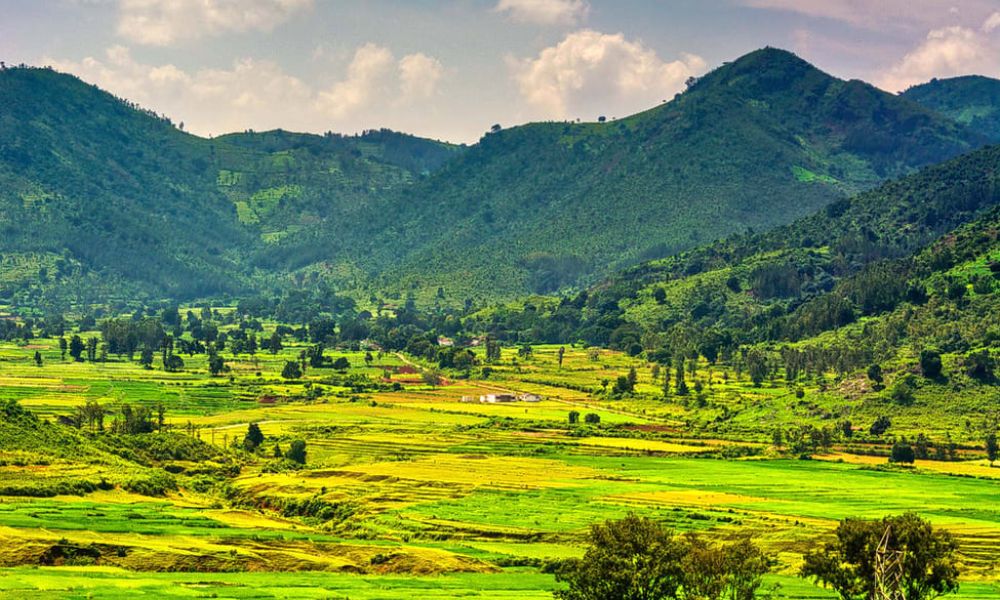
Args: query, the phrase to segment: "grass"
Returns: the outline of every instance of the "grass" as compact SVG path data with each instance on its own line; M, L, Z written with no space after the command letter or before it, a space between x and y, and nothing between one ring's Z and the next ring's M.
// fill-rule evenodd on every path
M249 422L258 422L265 436L264 455L298 437L307 441L307 466L299 471L276 468L273 460L243 457L240 474L226 478L196 462L175 460L147 467L102 450L50 453L0 439L0 476L26 485L90 479L108 471L116 488L77 496L0 497L0 534L7 542L0 551L0 595L23 597L221 597L478 598L546 598L557 584L538 569L542 562L580 555L589 525L633 511L657 518L678 531L699 530L721 539L746 530L779 559L779 598L822 598L830 594L794 577L802 553L829 534L840 518L916 511L961 540L965 599L1000 596L989 583L1000 547L1000 511L994 505L1000 486L1000 472L974 456L959 462L919 461L915 468L887 468L885 458L847 453L847 445L809 461L779 457L768 444L770 426L824 421L806 412L781 379L756 388L726 365L700 365L695 378L706 384L707 405L698 409L690 398L664 401L647 364L619 353L568 347L560 368L557 346L536 346L528 359L507 348L489 378L446 373L447 384L431 388L400 368L415 360L385 353L366 364L364 352L327 352L350 360L346 373L309 368L301 381L285 381L277 375L286 360L294 360L303 346L290 343L279 353L229 359L233 377L209 377L203 357L186 357L183 373L147 370L125 360L97 364L62 362L56 341L44 338L25 345L0 344L0 398L16 398L45 419L67 414L89 398L109 405L165 403L169 424L221 449L241 440ZM171 465L180 490L155 498L122 491L119 481ZM506 390L543 393L542 403L486 404L463 402L461 397ZM608 399L600 389L635 366L639 396ZM63 548L97 548L100 556L78 556L53 567L38 566L41 555ZM334 383L344 376L366 376L383 387L360 392ZM567 427L569 411L599 414L600 425ZM808 385L804 401L821 407L834 401ZM721 457L735 447L752 458L728 461ZM42 368L30 360L36 348L44 355Z

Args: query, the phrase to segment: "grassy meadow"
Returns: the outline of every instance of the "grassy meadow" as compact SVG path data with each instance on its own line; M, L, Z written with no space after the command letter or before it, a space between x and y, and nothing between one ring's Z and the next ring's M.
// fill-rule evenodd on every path
M112 356L105 363L64 360L55 338L0 344L0 400L13 400L50 422L91 400L106 405L165 406L166 430L201 441L211 456L200 461L137 447L124 450L98 433L51 425L35 438L0 430L0 595L21 598L49 597L400 598L547 598L558 585L547 566L558 560L581 555L588 526L633 512L653 517L678 531L702 531L724 540L749 531L779 562L769 582L781 598L827 598L832 593L795 577L804 552L828 536L841 518L915 512L954 533L961 543L962 598L1000 597L1000 469L991 469L961 424L952 429L947 414L920 411L899 420L899 434L926 432L934 439L948 431L958 443L958 461L919 460L912 468L888 465L886 442L842 439L805 461L772 444L773 428L831 424L822 407L831 402L819 384L805 387L801 399L778 376L757 387L727 365L698 365L690 381L699 381L700 396L662 398L662 379L654 380L649 363L620 353L567 347L560 366L557 346L535 346L530 355L507 347L489 374L446 371L439 385L428 385L420 373L431 366L403 354L327 350L328 357L348 359L348 369L310 368L296 381L281 378L282 366L306 348L289 340L280 352L225 357L230 373L210 377L205 355L183 356L184 369L172 374ZM307 442L307 464L295 469L271 456L297 438ZM483 404L462 399L495 392L538 393L542 401ZM618 400L601 391L634 366L637 394ZM880 409L860 401L837 415L865 429ZM265 439L257 455L238 448L250 423L258 423ZM150 489L142 478L167 477L177 485ZM597 415L600 423L583 423L587 414Z

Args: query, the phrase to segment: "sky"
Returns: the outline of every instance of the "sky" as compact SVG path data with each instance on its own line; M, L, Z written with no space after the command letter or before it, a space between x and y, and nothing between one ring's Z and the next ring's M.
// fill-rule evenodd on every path
M473 143L495 123L505 127L531 121L622 117L650 107L682 90L686 80L765 45L788 49L837 77L863 79L893 93L935 77L977 74L1000 77L1000 0L0 0L0 61L55 67L167 116L194 133L205 136L249 129L353 133L382 126L440 140Z

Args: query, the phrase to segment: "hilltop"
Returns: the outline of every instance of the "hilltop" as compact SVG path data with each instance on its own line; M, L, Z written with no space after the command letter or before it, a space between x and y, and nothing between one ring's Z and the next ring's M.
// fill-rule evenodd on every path
M186 298L243 294L281 274L253 272L248 257L267 244L309 223L346 219L366 202L429 173L461 148L385 130L351 136L245 132L207 140L187 133L169 120L69 76L46 69L16 68L0 72L0 219L5 276L0 279L0 295L28 305L41 296L71 301L98 302L119 299Z
M763 49L714 70L670 102L631 117L602 123L536 123L492 133L432 176L380 202L365 233L372 238L355 259L377 276L377 288L418 289L487 297L554 291L643 260L666 256L738 231L769 229L885 180L969 150L986 142L978 134L908 100L885 93L863 82L836 80L785 50ZM322 227L302 245L312 245L326 239Z
M995 142L1000 142L1000 80L981 76L964 76L955 78L935 79L930 82L912 87L905 91L902 96L943 114L962 124L967 125Z
M360 298L400 299L411 292L423 303L461 304L466 298L510 298L533 292L549 293L595 281L623 267L673 254L737 232L768 230L893 177L973 149L987 142L976 131L907 99L887 94L863 82L837 80L790 53L768 47L717 68L668 103L627 118L595 123L538 123L492 132L468 149L384 130L353 136L247 132L206 139L190 135L170 121L71 77L45 69L21 68L0 71L0 162L0 220L4 274L0 281L0 297L24 305L54 300L65 303L244 296L294 283L333 288Z

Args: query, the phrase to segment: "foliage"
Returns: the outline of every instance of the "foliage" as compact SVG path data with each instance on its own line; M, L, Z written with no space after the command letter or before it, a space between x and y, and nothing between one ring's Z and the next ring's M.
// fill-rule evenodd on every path
M886 517L880 520L846 519L841 522L836 532L836 540L826 544L820 549L806 554L802 575L816 580L835 589L844 600L861 600L874 597L876 587L876 551L883 536L888 531L887 551L902 552L902 591L907 599L922 600L955 591L958 586L957 544L948 532L936 530L929 523L911 512L900 516Z
M583 558L570 563L565 572L557 574L559 579L569 584L568 589L556 591L556 597L568 600L646 600L676 598L684 577L683 565L684 545L660 525L649 519L630 515L622 519L592 526L589 537L590 545Z

